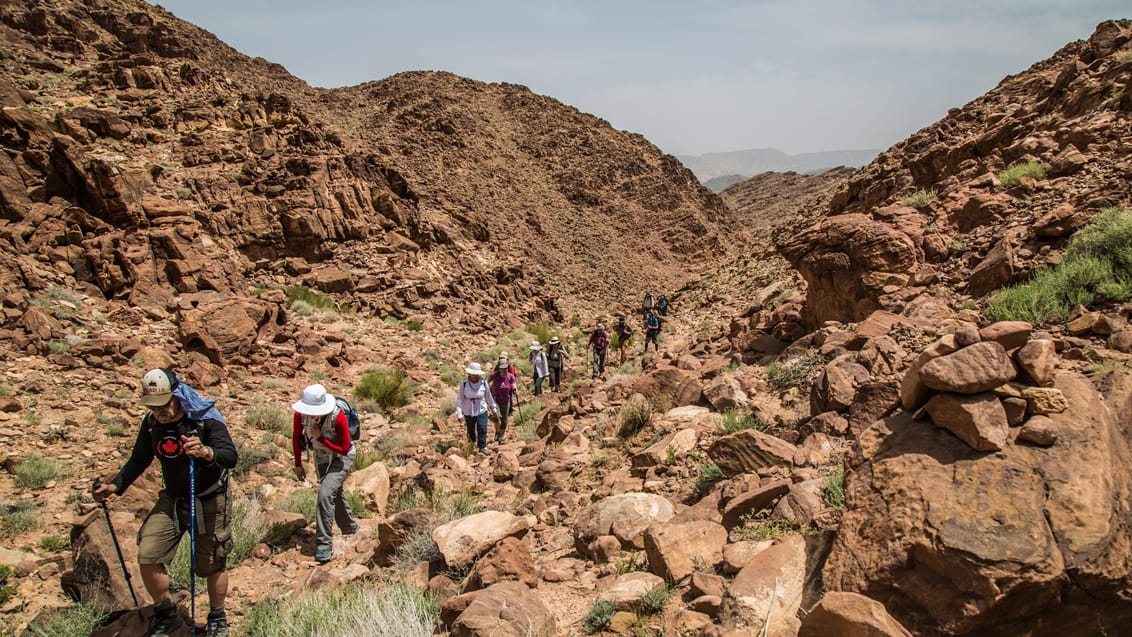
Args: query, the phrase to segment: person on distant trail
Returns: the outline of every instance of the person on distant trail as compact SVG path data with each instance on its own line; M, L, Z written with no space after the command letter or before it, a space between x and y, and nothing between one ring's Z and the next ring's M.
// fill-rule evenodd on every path
M549 367L546 354L542 349L542 345L537 341L533 341L529 347L529 361L532 366L533 374L533 395L538 396L542 395L542 382L549 374Z
M618 321L614 328L614 332L618 337L618 347L620 354L620 364L624 365L626 361L626 354L629 348L633 332L633 328L626 320L625 315L618 316Z
M650 311L646 319L646 326L644 347L642 354L647 352L649 343L652 342L654 346L654 351L659 351L658 341L658 337L661 327L661 321L654 311Z
M669 303L666 295L661 294L657 299L655 308L657 312L660 316L666 316L669 308Z
M498 418L495 439L496 444L502 444L512 410L511 395L516 383L514 368L504 352L498 359L495 367L488 378L491 389L491 395L497 406Z
M550 340L546 356L547 357L551 391L559 391L560 387L565 359L568 359L570 355L565 349L557 336L553 336Z
M226 637L228 633L225 606L228 583L226 559L232 548L231 513L227 473L236 466L238 454L223 417L215 407L215 400L207 400L168 370L157 368L142 376L140 403L150 409L144 417L130 456L116 476L108 482L96 481L91 493L96 501L103 502L112 494L122 495L156 458L160 463L164 484L153 507L138 531L138 561L144 586L154 602L154 614L144 635L148 637L163 637L182 629L183 622L169 593L170 579L165 565L173 561L183 534L190 528L190 503L189 458L195 459L194 469L197 521L194 573L206 579L210 608L207 618L206 633L208 637Z
M596 379L605 373L605 366L609 343L609 334L606 332L604 323L598 323L591 335L586 348L592 350L593 361L592 374L592 378Z
M649 314L654 309L655 305L653 296L650 292L646 292L643 299L642 306L642 314L646 319Z
M486 453L487 429L489 414L499 414L488 383L484 379L484 372L479 362L473 362L464 370L468 376L459 384L456 402L456 417L464 421L468 440L476 445L480 453Z
M311 449L319 482L316 528L317 546L314 560L320 563L329 562L333 555L332 531L335 522L344 536L358 532L359 526L345 497L344 483L354 463L356 450L350 435L348 416L338 405L336 399L320 384L313 384L303 390L300 400L293 403L292 449L294 460L294 472L298 480L305 481L306 475L302 460L303 448Z

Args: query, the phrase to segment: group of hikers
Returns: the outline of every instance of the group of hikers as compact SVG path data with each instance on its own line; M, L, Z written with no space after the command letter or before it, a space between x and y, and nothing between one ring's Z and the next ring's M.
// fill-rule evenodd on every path
M191 573L205 580L210 605L205 627L207 637L228 636L225 602L228 590L227 557L233 546L231 502L228 477L239 457L224 418L214 404L167 369L155 368L142 376L139 402L149 410L143 419L128 460L110 481L95 480L91 489L93 499L102 505L120 560L122 556L105 502L112 494L122 495L157 458L165 484L137 533L139 567L144 587L155 604L145 637L162 637L180 630L184 625L170 594L170 578L166 566L173 561L185 532L189 532ZM315 561L325 564L333 557L332 529L336 524L343 536L357 533L360 527L345 497L344 482L354 463L357 415L347 402L330 394L322 384L308 385L298 400L292 404L292 439L293 468L297 480L306 481L303 451L311 451L319 483L317 505ZM486 453L488 414L497 416L496 443L502 443L516 398L517 370L504 351L487 374L479 362L470 363L458 387L455 413L466 425L467 440ZM529 345L528 359L532 369L534 395L541 395L544 380L549 379L549 391L559 391L565 363L570 355L556 335L545 346L536 340ZM643 307L646 353L650 342L658 349L657 338L669 305L663 295L654 303L651 294L646 294ZM587 346L593 356L593 379L603 375L611 337L600 321L591 333ZM623 366L634 329L622 314L614 326ZM195 578L191 578L191 618L195 625ZM132 597L137 601L124 560L122 566Z

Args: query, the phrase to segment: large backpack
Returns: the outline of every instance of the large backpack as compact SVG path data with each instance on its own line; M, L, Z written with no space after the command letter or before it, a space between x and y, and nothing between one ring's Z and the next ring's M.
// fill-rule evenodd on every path
M645 293L643 301L643 308L650 309L654 307L654 303L653 296L649 293Z
M346 399L335 396L336 406L340 412L346 414L348 421L349 434L352 442L356 442L360 434L360 417L356 411Z

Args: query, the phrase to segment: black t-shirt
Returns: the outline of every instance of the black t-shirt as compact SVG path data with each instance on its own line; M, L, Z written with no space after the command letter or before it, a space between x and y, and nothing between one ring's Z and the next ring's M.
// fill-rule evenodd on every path
M112 481L121 495L143 473L156 455L160 462L166 491L175 498L188 498L190 494L189 483L189 457L184 454L181 436L190 431L197 431L202 443L212 448L216 455L211 463L206 463L201 459L196 459L195 470L196 493L200 494L223 477L225 470L234 468L238 459L238 454L225 423L212 419L197 421L185 417L174 423L160 423L151 414L147 414L143 421L129 459Z

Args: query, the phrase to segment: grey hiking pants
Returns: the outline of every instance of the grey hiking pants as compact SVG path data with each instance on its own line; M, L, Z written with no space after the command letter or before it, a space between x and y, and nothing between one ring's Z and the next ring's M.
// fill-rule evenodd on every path
M335 521L343 534L351 534L357 531L358 525L345 498L344 483L354 462L356 448L352 447L348 455L344 456L333 452L326 456L315 454L315 464L320 484L317 502L317 532L318 548L332 549L332 531Z

